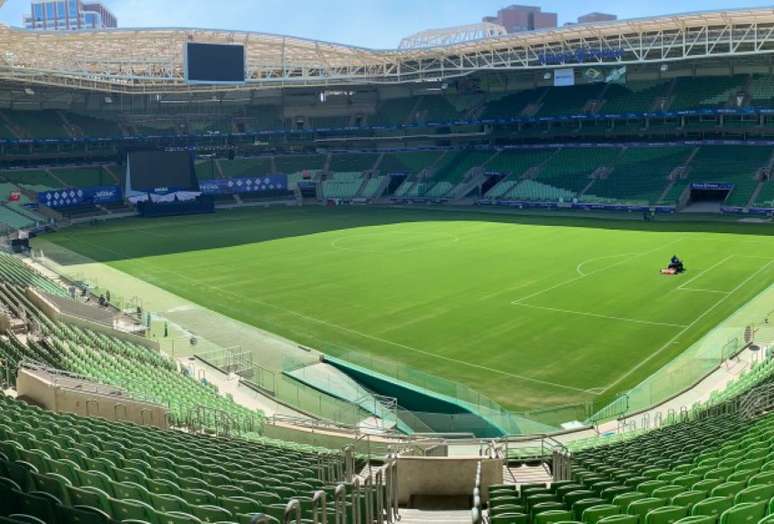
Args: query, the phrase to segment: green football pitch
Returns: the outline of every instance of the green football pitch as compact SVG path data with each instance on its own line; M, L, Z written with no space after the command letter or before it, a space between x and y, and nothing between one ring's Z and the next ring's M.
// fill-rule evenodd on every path
M596 406L640 382L773 282L774 276L774 239L771 225L661 221L648 223L631 220L503 215L476 211L306 207L282 209L246 209L205 216L150 220L134 219L95 226L78 226L46 237L54 242L224 314L337 357L353 352L376 355L468 386L517 411L595 400ZM685 260L688 272L678 277L660 276L659 271L675 253Z

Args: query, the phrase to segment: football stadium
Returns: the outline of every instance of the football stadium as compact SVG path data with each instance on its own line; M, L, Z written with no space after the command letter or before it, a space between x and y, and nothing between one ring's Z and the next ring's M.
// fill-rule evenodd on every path
M187 28L40 28L60 7L47 0L34 0L27 28L0 27L0 523L127 524L239 523L403 524L774 524L774 8L735 9L511 30L493 22L411 35L396 49L380 50L274 34ZM104 7L67 0L91 16L110 21Z

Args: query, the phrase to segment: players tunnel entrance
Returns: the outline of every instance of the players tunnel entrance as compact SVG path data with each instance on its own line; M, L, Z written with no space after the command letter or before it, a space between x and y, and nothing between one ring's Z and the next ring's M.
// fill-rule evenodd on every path
M734 188L734 184L710 183L695 183L690 186L690 191L688 197L687 204L704 203L714 203L721 204L725 201Z
M372 393L397 399L398 407L398 418L415 433L469 433L481 438L490 438L504 436L505 432L495 422L480 414L457 399L433 392L336 358L326 356L324 361L340 370Z

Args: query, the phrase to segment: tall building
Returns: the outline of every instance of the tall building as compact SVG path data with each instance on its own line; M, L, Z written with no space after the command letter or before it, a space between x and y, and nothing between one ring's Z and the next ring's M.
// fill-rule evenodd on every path
M593 12L582 16L578 17L578 23L581 24L598 22L613 21L617 20L617 15L595 12Z
M31 5L30 15L24 17L24 26L31 30L66 31L88 29L117 28L117 19L105 6L97 2L84 2L80 0L32 0Z
M543 12L539 6L512 5L499 10L496 16L483 17L483 22L495 23L503 26L510 33L557 27L558 17L556 13Z

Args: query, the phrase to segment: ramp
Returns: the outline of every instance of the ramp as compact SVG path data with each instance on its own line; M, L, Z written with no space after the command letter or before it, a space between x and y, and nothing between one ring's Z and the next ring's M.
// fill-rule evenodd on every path
M410 427L398 419L396 415L395 406L391 406L384 398L374 394L334 366L321 362L312 364L284 371L284 374L297 380L326 394L355 404L374 416L361 421L361 428L368 430L386 431L397 430L406 434L414 433Z

